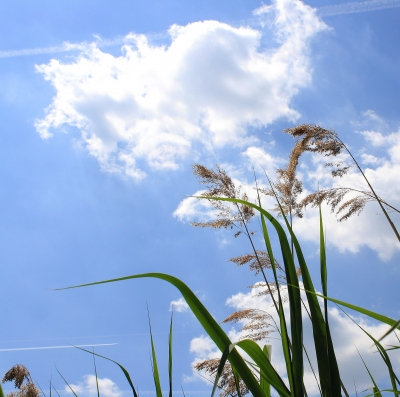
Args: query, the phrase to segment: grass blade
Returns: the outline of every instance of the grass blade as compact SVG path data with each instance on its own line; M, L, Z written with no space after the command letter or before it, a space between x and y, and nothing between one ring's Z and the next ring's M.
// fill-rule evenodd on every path
M169 348L168 366L169 384L169 397L172 397L172 371L173 367L172 348L172 343L173 323L173 308L172 310L170 323L169 340L169 344L168 342Z
M100 397L99 389L98 378L97 368L96 364L95 355L93 354L94 369L95 371L96 384L97 396ZM94 349L93 352L94 354Z
M237 394L238 397L242 397L240 388L240 384L239 377L236 371L233 368L233 374L235 382L235 383Z
M0 384L0 397L4 397L4 394L1 383Z
M289 390L281 378L273 367L268 359L267 360L264 353L261 349L258 344L251 340L243 340L233 344L241 348L251 357L254 362L259 368L262 373L264 378L267 382L271 384L279 394L281 396L293 397Z
M362 327L343 310L340 308L343 313L355 324L373 341L384 362L387 367L389 372L389 376L394 390L397 390L396 381L400 384L400 382L398 378L394 372L393 369L390 359L386 351L380 343L379 341L378 341Z
M162 392L159 374L157 361L156 354L153 337L152 332L151 324L150 320L150 316L148 308L147 307L148 313L148 317L150 334L151 344L151 358L153 373L154 382L156 390L156 396L158 397L162 397Z
M53 384L52 386L53 390L55 391L58 396L59 397L60 397L60 395L57 390L54 386Z
M45 393L44 392L40 386L37 382L35 382L40 390L43 396L46 397ZM50 396L51 394L51 388L50 390Z
M260 385L264 392L266 397L271 397L271 386L269 382L267 381L266 376L262 370L260 370ZM269 362L271 362L271 358L272 346L270 345L265 345L263 349L263 352L266 358Z
M290 346L288 338L287 327L281 300L279 294L279 310L280 326L283 334L282 343L287 371L290 388L295 396L303 396L302 383L303 369L302 346L302 326L300 292L290 288L288 288L290 311L292 341ZM298 280L293 260L292 252L284 230L279 223L279 228L275 227L274 223L272 222L278 234L279 238L286 276L289 283L298 283ZM263 210L260 204L258 208L262 219L264 237L269 238L264 219L265 214L271 215ZM277 281L276 271L274 273L275 281ZM290 356L290 349L291 347L292 356ZM272 220L267 216L268 221ZM268 250L268 243L266 239L267 248ZM275 196L280 206L277 196ZM271 183L271 188L275 194L273 189Z
M381 394L379 389L374 379L365 362L359 351L355 345L355 347L367 371L374 386L373 389L373 395L375 395L377 397L382 397L382 394Z
M231 345L230 339L196 296L185 283L173 276L161 273L146 273L106 280L59 289L57 290L63 290L90 286L133 279L146 278L157 278L168 282L176 287L182 294L188 305L205 330L222 353L227 346ZM232 351L230 355L229 360L232 366L238 373L249 389L254 397L264 397L264 394L257 380L237 351Z
M360 307L337 299L328 297L318 293L311 291L307 291L306 289L302 289L307 293L309 293L321 298L326 299L337 304L341 306L344 306L365 315L381 322L387 324L391 326L396 325L397 321L388 317L372 311ZM396 328L400 330L400 327Z
M139 397L134 386L128 371L120 364L114 360L113 360L109 358L93 352L77 346L73 346L78 349L79 349L88 353L102 358L112 362L119 366L122 371L124 374L133 392L134 396L135 397Z
M285 360L287 373L289 379L289 383L292 387L293 383L293 379L292 372L293 374L292 362L290 352L290 343L283 306L283 303L280 291L280 285L277 273L275 264L275 260L270 240L267 226L265 221L264 214L261 213L261 219L263 234L264 239L268 255L270 259L271 265L273 272L275 284L277 289L278 299L278 306L277 311L280 321L280 332L281 336L282 348ZM257 190L258 196L259 207L262 208L260 198Z
M64 381L74 395L75 397L79 397L78 396L74 391L67 381L58 369L56 366L56 369L57 371Z
M383 336L378 340L381 341L387 336L394 331L399 328L400 324L400 320L398 320Z

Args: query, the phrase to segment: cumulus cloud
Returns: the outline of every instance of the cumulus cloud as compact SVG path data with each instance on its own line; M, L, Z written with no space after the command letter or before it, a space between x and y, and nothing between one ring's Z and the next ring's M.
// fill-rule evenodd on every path
M87 375L83 377L83 381L76 384L72 384L70 385L76 394L86 396L97 396L97 392L96 379L95 375ZM98 378L98 383L100 394L106 397L120 397L123 393L119 389L117 385L111 380L107 378ZM72 395L72 392L68 386L65 386L65 392Z
M349 391L354 389L353 379L359 392L371 386L370 379L357 352L359 350L375 379L379 381L387 378L387 370L384 364L374 352L373 343L357 325L336 308L332 306L329 310L329 318L331 331L342 379ZM252 290L251 292L235 294L227 300L227 304L235 311L249 308L263 310L273 315L275 321L279 324L271 299L267 296L257 296L257 291ZM203 336L192 339L190 351L195 355L194 363L209 358L221 357L221 354L208 336ZM264 342L272 345L272 363L279 374L284 378L286 369L280 343L279 336L276 332L271 334L269 340ZM307 313L303 310L304 334L304 343L310 356L314 369L317 369L316 358L312 351L313 341L311 324L309 323ZM384 334L388 326L371 322L363 318L355 316L354 320L373 336L378 338ZM305 363L305 382L309 395L319 395L319 391L309 365ZM232 341L237 341L243 334L233 328L228 333ZM393 335L384 340L384 344L397 344L397 339ZM391 358L396 373L400 368L400 363L398 359ZM285 308L287 318L289 317L288 308ZM303 300L307 301L304 293ZM243 321L241 325L247 323Z
M43 138L50 138L54 132L69 126L77 129L83 146L98 160L104 171L122 173L137 180L144 178L146 169L173 170L178 168L183 160L204 150L248 144L257 140L248 134L247 126L262 127L282 117L295 121L299 114L289 104L300 88L307 86L312 81L308 45L313 36L327 27L318 19L315 10L296 0L276 0L262 13L270 15L267 27L275 32L276 42L271 42L270 48L263 48L260 43L263 31L248 27L235 27L216 21L193 22L185 26L173 25L169 30L170 44L152 45L146 36L131 34L126 37L121 56L114 56L101 50L96 43L89 45L70 63L63 63L53 58L48 64L38 65L37 69L55 88L56 94L43 119L35 121L36 129Z
M185 301L182 297L177 300L173 301L171 301L170 306L170 311L175 310L173 311L181 312L185 312L189 310L189 307L186 301Z

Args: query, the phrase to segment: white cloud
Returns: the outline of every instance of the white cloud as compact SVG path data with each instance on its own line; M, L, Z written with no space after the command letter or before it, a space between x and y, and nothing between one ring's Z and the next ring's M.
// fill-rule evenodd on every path
M177 208L173 213L173 216L184 222L199 221L204 222L208 221L212 219L216 216L217 211L213 208L209 201L205 199L200 199L196 198L206 191L201 190L194 193L192 197L186 198L180 202Z
M96 378L95 375L85 375L83 378L84 380L75 385L74 383L70 385L74 392L79 395L84 397L97 396ZM102 396L109 397L120 397L123 393L119 389L117 385L111 380L107 378L98 378L99 391ZM72 392L68 386L65 386L65 392L72 395Z
M171 301L170 306L170 311L175 310L173 311L180 312L184 312L188 311L189 307L186 301L182 297L175 301Z
M370 165L378 164L383 162L383 159L377 157L373 155L364 153L364 154L361 155L362 163L365 164L372 164Z
M117 57L101 51L96 43L87 46L73 62L66 64L54 59L47 64L37 66L37 70L55 87L56 94L43 119L36 121L35 125L42 138L50 138L55 130L61 130L63 126L71 126L80 130L80 139L91 155L97 158L103 170L122 173L138 180L145 176L144 168L175 170L183 160L201 151L231 145L235 146L256 142L247 133L247 126L264 126L283 116L294 121L300 114L290 107L291 100L300 88L307 86L311 80L308 44L313 36L326 28L311 8L296 0L276 0L268 10L274 18L269 26L276 34L279 43L271 43L271 48L260 48L262 31L247 27L235 27L216 21L195 22L184 26L173 25L169 30L171 44L159 46L150 44L144 35L127 35L121 56Z
M359 350L376 380L387 379L387 369L372 347L373 343L357 325L334 307L329 309L329 318L332 337L342 379L348 390L354 390L353 377L359 392L371 386L370 380L355 347ZM249 308L263 310L273 315L275 321L279 324L271 299L267 296L256 296L256 290L246 293L238 293L227 300L227 304L235 311ZM212 358L221 356L209 337L203 337L192 339L191 351L195 356L194 363L201 359ZM286 369L280 343L279 336L276 332L269 335L272 337L265 343L272 345L272 363L280 375L284 378ZM304 333L304 343L311 358L314 369L317 369L316 359L312 349L313 343L312 329L308 319L308 315L303 310ZM374 337L381 337L389 327L382 324L377 324L356 316L352 318ZM309 396L319 395L315 380L309 365L305 363L305 382ZM232 328L228 334L232 341L238 340L242 333ZM384 344L396 344L396 339L393 335L384 340ZM391 357L395 372L400 369L400 361ZM286 318L289 318L287 305L285 305ZM308 300L303 296L305 302ZM241 325L246 324L242 321Z
M250 146L241 154L246 157L250 163L255 169L259 168L262 172L266 171L267 175L271 176L275 175L276 169L284 164L285 160L281 158L275 157L270 154L263 149L259 147L254 146Z

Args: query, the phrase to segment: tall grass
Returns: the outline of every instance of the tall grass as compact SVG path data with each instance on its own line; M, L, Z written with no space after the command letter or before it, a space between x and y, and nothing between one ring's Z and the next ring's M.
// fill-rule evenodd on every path
M282 212L286 230L271 213L262 208L260 200L257 205L248 201L232 198L221 198L209 197L209 199L241 204L253 208L260 216L265 247L271 260L272 270L278 293L277 300L281 346L286 366L286 373L279 374L269 360L269 354L252 340L244 340L233 343L224 331L193 292L183 281L170 275L161 273L145 273L79 285L61 289L69 289L142 278L155 278L163 280L175 286L182 294L192 312L221 352L222 356L212 393L214 393L221 373L226 361L230 363L236 380L238 397L240 396L239 379L243 381L254 397L269 397L271 386L281 397L307 397L307 392L304 380L304 352L308 356L303 343L303 327L301 289L296 271L295 258L301 269L302 279L309 310L309 316L312 326L314 347L318 370L315 375L318 381L321 396L328 397L348 396L348 392L343 384L329 327L328 308L328 301L353 310L390 326L392 331L399 329L399 322L393 319L358 306L329 297L327 286L327 267L325 251L325 242L321 211L319 228L320 236L320 269L322 288L322 294L317 293L299 242L291 227L290 223ZM279 238L279 248L283 261L287 283L289 316L285 315L282 297L280 293L280 284L274 259L276 255L271 243L269 226ZM363 330L376 347L380 357L386 366L391 388L385 391L396 395L400 394L398 387L400 383L386 350L379 341ZM153 371L156 388L157 397L162 397L154 346L152 342ZM172 352L172 323L171 321L169 370L170 378L170 397L172 396ZM383 391L379 389L368 368L374 386L372 395L380 396ZM118 362L130 384L135 397L137 394L129 375ZM252 359L251 363L242 356L242 350ZM294 256L291 249L292 242L294 247ZM320 299L324 302L321 308ZM287 382L283 379L287 377Z

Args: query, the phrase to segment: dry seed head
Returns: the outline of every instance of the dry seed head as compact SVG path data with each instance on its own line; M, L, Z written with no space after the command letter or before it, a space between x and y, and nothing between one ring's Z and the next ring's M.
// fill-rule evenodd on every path
M20 364L16 364L5 374L2 380L3 383L8 382L12 382L13 381L16 388L20 389L24 381L31 382L31 378L30 374L28 370L25 366Z
M20 390L13 392L9 393L6 397L38 397L40 396L40 392L37 388L33 382L30 381L25 384L21 386Z
M221 390L220 396L223 397L233 396L237 396L236 384L235 381L231 365L228 363L226 363L222 371L218 385ZM204 370L207 374L211 376L215 376L220 363L220 359L210 359L194 364L194 369L200 371ZM250 392L247 387L241 379L239 378L240 395L244 395Z
M253 271L256 276L261 272L260 266L264 269L271 269L271 262L268 253L265 251L260 250L256 250L256 253L252 254L247 254L236 257L229 259L229 262L235 263L238 266L242 266L248 264L249 266L249 270ZM275 267L281 271L282 271L280 264L275 260Z
M248 197L245 193L241 193L241 186L237 186L222 168L217 163L215 171L199 164L194 164L192 167L194 173L199 180L201 184L206 185L207 189L201 196L210 198L209 202L218 212L214 220L206 222L191 222L191 225L197 227L210 227L215 229L219 228L236 227L240 229L246 224L246 225L255 214L254 209L246 205L215 200L211 198L223 197L228 198L240 199L244 201L248 201ZM241 233L237 232L235 235L236 238Z
M349 188L344 188L338 187L334 188L324 189L318 192L310 194L303 199L300 204L303 208L309 205L313 207L318 207L320 203L324 202L330 206L332 214L334 211L338 217L338 221L343 221L348 219L354 215L358 215L362 212L367 202L376 201L374 196L369 191L360 191ZM346 195L352 193L357 193L357 195L344 202L343 201ZM381 199L382 204L385 205L387 204Z

